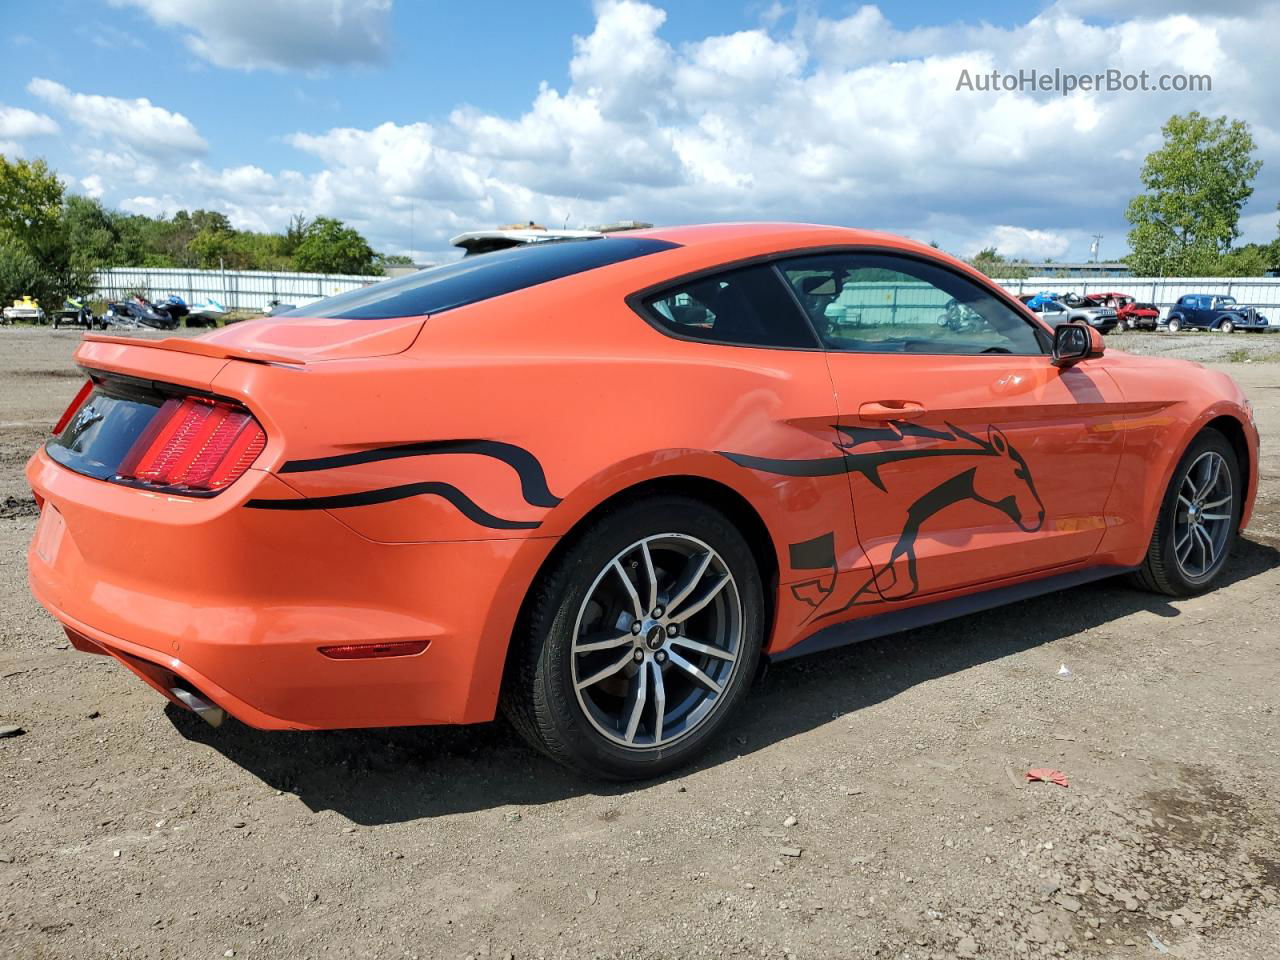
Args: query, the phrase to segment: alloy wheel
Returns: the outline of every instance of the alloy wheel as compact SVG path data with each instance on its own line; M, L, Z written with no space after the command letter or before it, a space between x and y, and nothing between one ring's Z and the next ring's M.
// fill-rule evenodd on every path
M1211 450L1200 455L1186 472L1179 490L1174 525L1174 555L1183 574L1192 581L1203 580L1216 569L1229 537L1234 515L1233 502L1234 495L1231 471L1221 453Z
M734 576L719 553L703 541L685 534L666 533L646 537L618 553L595 577L579 609L574 628L571 655L571 678L579 706L595 730L617 746L638 750L662 749L701 728L722 704L738 668L743 638L742 602Z

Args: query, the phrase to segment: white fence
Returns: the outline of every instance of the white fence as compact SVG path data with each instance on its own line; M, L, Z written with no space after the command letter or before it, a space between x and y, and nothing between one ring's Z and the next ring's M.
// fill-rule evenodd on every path
M995 281L1013 294L1032 294L1040 291L1088 293L1119 292L1131 295L1138 301L1152 303L1159 307L1162 315L1184 294L1206 294L1231 296L1244 305L1256 306L1273 316L1280 311L1280 278L1113 278L1054 278L1004 279Z
M217 301L230 310L265 310L273 300L288 303L305 302L365 286L384 278L352 275L247 271L194 270L162 268L107 268L97 275L96 298L115 301L140 292L149 299L162 299L174 293L191 304L210 299Z
M384 278L352 275L172 269L171 268L109 268L98 273L96 297L103 299L121 299L139 291L150 299L161 299L175 293L190 304L213 298L228 309L264 310L274 301L301 303L369 285ZM1113 278L1048 278L1004 279L995 281L1015 295L1042 291L1087 293L1116 291L1130 294L1139 301L1157 304L1163 313L1184 294L1197 293L1234 296L1241 304L1252 305L1275 314L1280 313L1280 278ZM899 313L914 307L934 309L933 297L924 296L919 303L904 303L886 287L887 300L884 306L902 323Z

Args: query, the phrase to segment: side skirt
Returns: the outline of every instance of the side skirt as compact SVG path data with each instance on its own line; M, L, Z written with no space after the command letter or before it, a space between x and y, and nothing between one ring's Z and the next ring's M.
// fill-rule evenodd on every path
M1138 567L1108 566L1087 568L931 603L917 605L906 609L868 616L825 628L787 649L769 656L769 660L775 663L945 621L954 618L984 611L1034 597L1133 571Z

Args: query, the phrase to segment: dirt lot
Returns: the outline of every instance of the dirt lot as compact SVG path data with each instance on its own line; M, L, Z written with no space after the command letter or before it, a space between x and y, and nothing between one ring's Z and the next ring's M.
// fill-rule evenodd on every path
M1110 581L776 668L749 701L737 735L685 776L630 788L585 783L534 757L501 722L479 728L296 734L262 734L232 723L217 731L174 709L108 659L77 654L26 591L24 553L36 516L20 468L77 387L69 362L76 334L0 329L0 720L27 730L0 742L0 956L29 958L558 957L1094 957L1273 958L1280 955L1280 768L1276 594L1280 581L1280 482L1264 480L1256 519L1215 592L1175 604ZM1280 362L1260 359L1280 348L1280 337L1125 334L1110 346L1217 356L1256 349L1259 361L1224 364L1252 395L1267 442L1263 472L1280 476ZM1033 765L1066 770L1070 788L1021 782Z

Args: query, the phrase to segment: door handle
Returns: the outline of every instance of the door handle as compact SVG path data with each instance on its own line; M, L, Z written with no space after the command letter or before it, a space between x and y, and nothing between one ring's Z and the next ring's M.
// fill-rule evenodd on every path
M859 417L866 420L890 421L895 420L910 420L919 418L927 412L923 405L914 401L887 400L863 403L858 410Z

